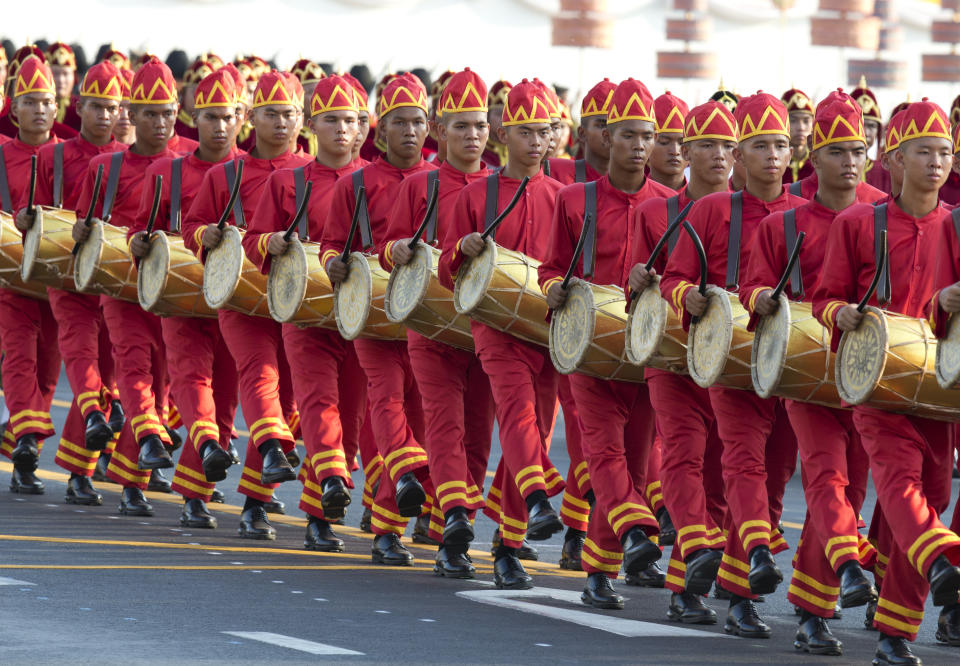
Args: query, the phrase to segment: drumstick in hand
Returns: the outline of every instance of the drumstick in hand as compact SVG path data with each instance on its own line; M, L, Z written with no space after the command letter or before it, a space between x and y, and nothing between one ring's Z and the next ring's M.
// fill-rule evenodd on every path
M880 241L881 251L877 263L875 274L867 291L863 298L857 306L857 311L862 313L871 297L873 296L877 288L886 264L887 256L887 234L885 230L881 232Z
M486 240L487 237L494 233L496 229L509 213L511 212L518 202L520 197L525 190L529 181L529 176L524 176L516 192L511 200L505 208L492 222L489 227L481 234L481 239Z
M159 208L162 186L162 174L157 174L155 178L155 187L151 210L146 227L146 238L148 241L152 234Z
M352 245L359 224L360 212L365 204L366 196L366 191L364 186L360 186L357 191L354 209L351 224L345 246L340 258L343 263L349 265L348 262Z
M565 275L561 284L561 288L565 291L568 287L570 280L581 257L584 250L587 233L593 217L589 213L584 216L583 228L574 251L572 260Z
M101 186L104 167L101 163L97 169L92 196L87 213L83 221L84 225L89 227L91 225L96 205L99 195ZM76 256L78 254L81 244L76 242L72 250L72 255Z
M304 213L311 194L313 182L312 181L308 181L305 186L302 200L289 226L283 235L283 239L285 242L289 242Z
M806 232L799 232L796 244L789 258L781 278L771 296L772 300L778 301L789 279L789 277L795 266L799 257L800 250L806 236Z
M666 230L655 245L647 262L644 267L645 271L649 272L652 268L657 259L670 238L684 221L688 213L694 202L692 199L680 212L674 220L670 222ZM640 294L634 290L630 291L630 300L637 298Z
M27 215L32 217L34 214L35 191L37 174L37 157L35 154L31 156L31 165L28 200L26 208L27 210Z
M217 228L222 231L226 223L227 218L232 210L238 196L242 178L244 165L244 160L239 160L236 167L236 175L233 186L231 189L229 200L217 223Z
M700 264L700 276L701 274L700 284L698 289L700 294L705 297L707 296L707 290L708 268L706 254L700 238L689 222L685 221L682 223L684 229L689 234L697 252ZM696 324L699 321L700 317L692 316L691 321Z
M435 181L431 190L425 215L420 225L411 239L408 248L413 251L426 229L437 204L439 182Z

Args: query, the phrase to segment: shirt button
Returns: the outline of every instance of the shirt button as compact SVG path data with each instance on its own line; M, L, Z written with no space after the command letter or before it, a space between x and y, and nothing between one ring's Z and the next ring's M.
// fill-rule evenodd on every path
M918 264L915 268L916 273L921 271L921 268Z

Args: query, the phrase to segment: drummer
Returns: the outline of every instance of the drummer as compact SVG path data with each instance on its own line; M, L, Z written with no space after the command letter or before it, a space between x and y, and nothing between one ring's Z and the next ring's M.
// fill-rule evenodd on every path
M434 570L438 575L459 578L473 578L474 569L467 552L474 535L472 521L476 511L484 506L482 491L492 439L494 404L489 382L476 355L408 331L408 350L411 364L421 395L426 422L425 441L431 478L436 486L438 504L431 521L431 536L440 542ZM470 183L490 176L481 159L489 130L487 119L487 89L482 79L468 68L449 77L437 104L438 144L446 158L436 171L424 171L406 179L400 187L384 238L388 239L379 255L384 269L407 264L414 255L407 245L426 214L431 183L437 182L436 222L428 227L423 238L425 243L435 246L452 223L453 207L460 192ZM453 285L448 264L439 266L440 281L452 291Z
M624 598L615 592L609 580L616 578L622 565L628 576L640 574L661 557L661 550L651 538L659 533L659 523L638 488L646 488L645 473L654 438L655 424L646 384L602 380L575 373L569 378L580 416L584 450L596 498L595 519L590 521L581 559L588 580L581 600L597 608L623 608ZM551 309L563 308L567 295L562 279L574 258L574 252L587 214L596 225L596 243L585 250L582 264L577 260L574 275L598 284L620 284L627 265L629 245L624 243L634 208L646 199L671 196L674 191L644 176L645 165L655 140L654 100L644 84L629 78L618 85L612 97L603 134L611 155L607 174L593 184L567 186L558 193L550 245L545 261L539 268L539 281ZM595 198L593 204L587 204L587 197Z
M678 193L686 186L686 171L688 164L683 156L681 148L684 131L684 121L689 111L688 104L668 91L654 100L654 109L656 125L656 139L648 161L648 174L650 179Z
M294 451L295 441L281 402L281 384L289 379L289 371L282 347L282 330L280 324L267 318L221 309L218 313L220 332L236 364L239 382L239 401L250 432L238 492L246 496L238 533L243 539L270 540L276 539L276 530L267 520L265 504L273 500L273 491L281 482L296 480L296 473L285 455ZM226 210L239 161L244 165L238 197L226 220L243 229L252 218L268 178L274 171L304 166L309 161L290 153L290 143L302 109L302 88L296 78L283 72L271 71L260 77L255 90L250 118L256 131L255 145L250 153L235 160L227 160L208 169L183 220L182 234L185 246L205 261L209 252L220 244L223 233L215 222Z
M71 474L65 495L68 503L100 505L103 499L90 482L99 458L122 427L123 417L114 375L114 361L101 309L99 296L47 288L50 305L57 322L59 348L74 395L54 461ZM81 122L79 135L61 144L43 146L39 152L36 194L36 204L76 211L78 217L84 215L78 209L78 198L89 161L98 155L115 152L125 148L110 135L119 113L122 89L119 71L108 61L90 67L81 83L77 111ZM32 226L33 220L27 219L23 208L18 216L26 226Z
M43 494L45 485L34 475L43 441L55 433L49 412L60 371L60 357L57 345L57 323L47 302L0 287L0 341L3 353L2 378L6 405L10 412L0 449L3 456L12 459L14 468L10 488L14 493ZM11 215L28 200L31 174L31 158L44 146L61 142L52 132L56 110L55 91L51 70L39 57L30 55L20 63L13 86L11 112L19 121L17 137L2 147L0 167L5 177L5 185L0 186L0 209ZM28 229L27 219L21 215L17 223Z
M547 350L475 321L470 323L478 356L493 390L505 466L500 477L500 495L488 497L488 509L495 503L501 528L501 542L494 554L494 581L500 589L525 589L532 586L532 578L525 572L517 556L526 534L532 540L546 540L564 527L547 498L563 490L562 480L546 455L556 410L557 388L556 375ZM541 87L525 79L508 91L498 139L507 149L506 167L494 177L478 180L465 187L457 199L453 220L443 241L443 262L449 261L450 274L455 276L466 259L478 257L486 245L480 233L490 221L486 214L488 189L495 185L497 198L492 210L502 211L518 190L523 177L530 179L516 206L496 230L497 244L536 259L545 257L550 236L555 194L562 186L542 173L541 163L551 141L549 103Z
M357 441L364 418L366 378L357 362L352 343L343 339L336 330L317 327L303 327L291 323L282 325L282 333L295 393L301 412L303 434L307 455L300 476L303 486L299 507L309 515L304 547L312 550L343 551L343 541L331 530L330 521L342 518L351 500L348 488L353 487L348 460L344 452L344 441ZM365 165L365 161L352 155L352 149L359 131L357 97L349 82L337 75L317 80L309 103L310 122L317 150L316 158L307 165L273 172L268 180L243 243L247 255L265 275L269 273L273 257L285 254L289 245L282 234L294 219L298 204L298 179L302 187L312 182L312 192L303 217L296 230L303 241L320 238L336 180Z
M590 89L581 101L580 124L577 131L577 139L581 147L581 157L575 160L564 158L549 158L550 177L566 185L576 182L587 182L597 180L608 171L609 149L603 142L602 131L605 126L610 100L616 87L608 78L604 78Z
M768 489L767 448L795 451L795 441L786 422L785 429L777 428L778 411L783 412L778 399L762 399L752 392L712 385L708 390L724 452L722 461L725 492L729 506L726 524L728 535L718 575L719 586L731 594L725 632L752 638L769 638L771 628L760 620L753 600L760 594L772 593L783 579L771 552L780 536L772 506L782 495L786 479L778 477L778 497ZM705 245L708 268L707 283L737 288L741 258L749 259L753 237L760 220L768 214L798 206L804 201L783 191L781 179L790 159L789 122L785 105L775 97L761 92L740 100L735 113L739 127L739 142L733 158L745 168L746 185L741 194L713 193L697 201L687 217ZM687 328L692 317L704 314L708 301L695 287L700 280L699 260L690 237L682 235L669 259L661 283L661 293ZM734 254L727 256L733 226L729 223L736 196L742 204L740 238L733 237Z
M702 602L701 596L709 591L716 577L725 540L721 530L726 509L720 463L722 448L707 390L700 387L688 376L649 367L645 372L656 417L657 431L662 443L662 463L663 495L678 533L671 555L665 586L673 592L667 617L686 623L716 624L716 613ZM660 237L666 232L672 207L674 217L691 202L715 192L726 192L737 139L737 122L727 107L717 102L710 101L693 109L686 117L681 151L690 164L689 179L685 188L673 197L675 204L668 203L670 198L651 199L638 206L632 221L633 244L628 288L640 293L664 267L676 236L655 261L650 274L644 267Z
M878 594L861 567L858 516L867 490L868 462L850 411L794 400L786 400L786 409L799 445L803 483L808 509L793 566L794 572L787 599L802 610L795 646L813 654L841 654L841 642L832 634L825 620L832 618L838 598L843 609L873 602ZM856 204L866 149L861 109L851 97L839 90L818 104L812 129L810 163L815 170L818 188L815 198L790 212L791 220L779 211L762 220L744 274L740 300L754 318L771 315L782 305L770 297L788 262L787 223L791 234L806 233L799 259L799 281L788 283L785 293L790 301L810 301L817 279L821 273L828 232L838 213Z

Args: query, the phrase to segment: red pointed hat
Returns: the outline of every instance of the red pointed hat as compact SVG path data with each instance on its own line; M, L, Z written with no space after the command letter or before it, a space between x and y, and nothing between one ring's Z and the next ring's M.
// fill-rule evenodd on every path
M310 117L333 111L348 111L359 112L356 93L351 83L340 75L333 75L322 79L317 84L311 97L310 112Z
M780 99L785 105L788 112L802 112L815 115L815 108L809 96L800 89L792 88L782 94Z
M609 107L616 85L607 78L605 78L593 86L587 93L581 102L581 119L596 116L606 116L608 112Z
M252 108L258 108L270 105L285 105L302 106L303 90L295 77L287 76L283 72L272 70L260 76L254 94Z
M428 113L426 90L419 78L408 72L394 78L385 86L379 97L378 114L381 118L391 111L403 107L412 107L422 109L424 113Z
M237 82L233 74L226 66L208 74L196 87L194 109L217 108L235 108L237 104Z
M952 141L949 121L947 115L941 107L924 97L920 102L912 103L906 110L902 122L900 141L901 145L910 140L927 137L942 138Z
M607 116L607 125L626 120L642 120L655 123L653 98L647 87L641 82L632 78L628 78L620 83L615 90L611 100Z
M527 79L523 79L520 83L509 89L503 109L502 120L502 125L506 127L524 124L549 124L551 120L549 108L550 103L542 86Z
M953 150L954 154L960 153L960 123L954 127L953 132Z
M122 101L131 102L131 88L134 76L134 73L129 69L117 69L120 74L122 93ZM107 63L111 61L103 61Z
M302 83L312 83L321 80L327 76L320 65L309 59L305 58L301 58L291 67L290 72L296 76Z
M79 93L81 97L90 97L117 101L121 101L123 97L123 84L120 72L110 61L103 61L89 68L85 74L80 86Z
M135 73L131 85L131 104L169 104L177 102L177 91L175 82L170 68L154 56Z
M46 51L46 59L48 64L66 67L76 70L77 66L76 59L73 49L67 44L59 41L57 41L49 45Z
M686 116L689 112L689 107L683 100L668 91L654 100L655 129L659 133L684 133Z
M225 61L217 54L209 50L199 55L198 58L209 63L214 70L218 70L225 65Z
M130 69L130 62L128 57L122 52L115 49L111 44L111 48L103 55L102 60L108 60L119 69Z
M707 139L726 141L738 141L738 134L737 123L733 115L727 106L716 101L711 100L690 110L686 117L683 142L687 143L698 140Z
M856 101L863 111L864 119L872 119L882 124L882 118L876 95L867 87L867 83L865 77L861 76L858 86L850 94L852 98Z
M198 84L209 75L213 73L216 69L210 61L204 60L197 58L187 69L184 73L182 81L184 85L194 85Z
M472 111L487 112L487 88L481 77L467 67L464 70L453 74L448 78L440 97L438 114L458 113Z
M34 56L29 56L21 62L17 71L13 95L14 98L31 93L44 93L55 94L52 71L46 63Z
M820 102L816 109L812 134L812 150L815 151L830 144L847 141L860 141L866 144L862 110L857 102L841 89L837 89Z
M899 148L901 137L903 123L909 103L902 109L894 113L887 125L885 136L884 152L889 153Z
M955 125L960 124L960 95L958 95L953 101L951 105L950 112L950 117L951 125Z
M538 78L534 78L532 82L541 88L548 103L548 110L551 120L557 120L562 118L562 113L559 98L553 88L547 85Z
M741 98L737 106L735 116L738 122L740 142L744 141L758 135L783 135L789 137L789 117L785 106L781 100L769 94L759 91L754 95Z
M368 111L369 100L367 91L356 77L349 73L345 73L341 75L353 88L357 96L357 101L360 111Z
M29 57L36 57L44 63L46 59L43 51L34 45L28 45L20 48L15 52L9 63L7 74L7 81L13 80L22 62Z
M510 82L504 79L501 79L494 83L492 87L489 88L487 103L488 107L499 105L506 106L507 97L512 86Z
M446 70L435 80L431 84L429 93L431 98L436 98L441 95L446 84L455 73L453 70Z

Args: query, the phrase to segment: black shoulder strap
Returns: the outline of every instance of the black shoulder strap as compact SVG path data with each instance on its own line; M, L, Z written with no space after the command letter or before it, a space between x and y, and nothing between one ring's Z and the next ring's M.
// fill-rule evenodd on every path
M577 183L586 182L586 168L585 159L577 159L575 162L575 182Z
M551 169L550 162L549 158L543 161L543 171L545 176L550 177L551 175Z
M13 213L13 206L10 192L4 153L3 146L0 146L0 209L8 213Z
M369 218L368 199L364 198L364 203L360 211L359 228L362 247L365 250L373 246L372 231ZM358 196L359 188L364 185L363 168L353 171L352 178L353 190L355 198Z
M878 264L881 254L881 233L887 230L887 205L883 204L878 206L874 207L874 248L875 260ZM892 293L889 269L889 247L887 253L876 294L878 303L883 306L889 303Z
M742 191L738 191L731 194L731 208L729 226L726 279L726 290L735 292L738 288L739 268L741 249L740 245L742 232Z
M169 231L173 233L179 233L181 228L181 208L182 186L182 164L185 157L178 157L172 161L171 166L170 195L170 208Z
M487 177L484 225L484 231L490 227L497 215L497 211L499 190L499 173L494 173ZM495 238L496 231L492 234Z
M952 220L954 227L955 233L958 239L960 239L960 207L952 209L951 214Z
M63 199L62 194L63 187L64 149L64 142L54 145L53 158L53 190L52 205L55 207L61 207Z
M242 202L242 196L239 192L233 207L234 224L240 228L245 228L246 224ZM228 189L232 191L236 178L236 167L235 162L231 160L225 164L225 173Z
M437 239L437 210L439 205L435 206L427 223L425 234L425 242L432 245ZM438 182L439 174L439 169L428 171L427 182L427 201L429 204L429 198L434 186Z
M583 276L585 280L593 276L594 272L596 256L597 205L597 186L595 181L585 183L584 192L585 201L584 222L587 226L584 232L585 236L583 259Z
M304 198L306 192L305 165L293 170L295 190L295 210L299 210ZM309 217L304 209L296 221L298 235L301 240L309 240L309 232L308 223Z
M111 216L116 197L119 182L120 172L122 168L123 154L121 150L111 155L106 187L104 194L102 213L102 220L107 223Z
M679 213L679 194L666 199L667 213L667 228L675 220ZM680 235L678 230L668 238L667 247L667 255L671 254Z
M790 184L788 188L789 194L797 196L802 196L802 181L798 180Z
M791 257L798 240L798 236L796 222L796 209L790 209L784 213L784 232L787 257ZM800 265L800 259L799 257L791 271L790 280L791 292L794 300L802 300L804 294L804 290Z

